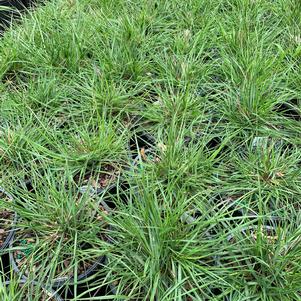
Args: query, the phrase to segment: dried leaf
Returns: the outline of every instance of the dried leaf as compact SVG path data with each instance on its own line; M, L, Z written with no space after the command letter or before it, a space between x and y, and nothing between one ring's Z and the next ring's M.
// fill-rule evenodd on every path
M142 159L146 161L147 159L147 157L145 153L145 148L144 147L140 149L140 154Z

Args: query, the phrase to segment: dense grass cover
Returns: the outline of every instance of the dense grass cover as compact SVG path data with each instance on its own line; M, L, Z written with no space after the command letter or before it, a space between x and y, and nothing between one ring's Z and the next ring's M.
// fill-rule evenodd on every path
M297 0L174 0L170 1L156 0L58 0L49 2L24 16L22 22L6 32L0 43L0 186L13 196L14 202L1 201L1 207L18 213L15 240L10 250L19 262L20 273L42 285L55 285L56 279L67 279L62 288L54 288L67 300L123 300L172 301L210 300L241 301L245 300L286 301L301 300L301 242L300 238L301 154L301 2ZM107 257L88 278L81 279L80 274L103 256ZM9 289L0 284L0 295L7 296Z

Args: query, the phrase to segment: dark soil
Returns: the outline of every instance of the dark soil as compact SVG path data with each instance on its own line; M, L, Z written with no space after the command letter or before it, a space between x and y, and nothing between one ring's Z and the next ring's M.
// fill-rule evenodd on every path
M84 176L78 174L74 177L74 181L79 185L77 186L86 186L90 184L92 188L96 189L103 189L107 187L116 181L120 173L120 171L116 169L116 168L108 164L104 166L100 172L91 171L87 172Z
M0 247L2 246L6 239L9 233L7 230L9 230L12 226L14 218L14 214L12 211L2 208L0 208ZM0 193L0 200L6 202L11 202L11 200L5 193L1 192Z
M14 214L12 211L4 210L0 210L0 247L2 246L6 239L9 233L7 230L10 229L13 223Z

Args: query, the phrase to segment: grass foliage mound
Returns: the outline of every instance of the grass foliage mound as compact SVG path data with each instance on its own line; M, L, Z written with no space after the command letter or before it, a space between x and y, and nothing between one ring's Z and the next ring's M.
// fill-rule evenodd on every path
M28 296L28 285L34 281L42 290L57 291L64 300L200 301L214 300L235 301L301 301L301 230L300 226L301 166L301 5L299 0L175 0L171 1L155 0L58 0L48 2L29 12L0 39L0 185L2 189L0 207L0 248L14 228L14 238L1 250L3 266L0 300L21 300L16 285L5 284L5 276L28 279L21 285ZM38 300L57 300L49 292ZM9 252L11 268L5 266L4 261Z

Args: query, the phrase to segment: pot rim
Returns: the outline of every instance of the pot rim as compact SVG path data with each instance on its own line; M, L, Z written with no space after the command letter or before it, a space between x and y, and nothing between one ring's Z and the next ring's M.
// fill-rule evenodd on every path
M99 266L101 266L105 265L106 261L106 255L101 255L103 256L98 257L92 265L83 273L82 273L77 276L77 281L80 281L87 278L95 271L96 271ZM66 276L67 277L59 277L52 280L52 287L58 288L67 283L71 285L75 283L74 280L74 276L70 277ZM21 272L15 260L13 251L9 251L9 260L13 268L13 269L16 273L21 275L21 279L25 280L28 279L28 276ZM107 211L111 211L111 210L107 204L106 204L102 199L101 204ZM13 239L10 242L10 247L13 247ZM110 238L108 236L107 242L111 242ZM13 238L15 237L14 232L13 234ZM109 228L110 230L110 226L109 224Z

